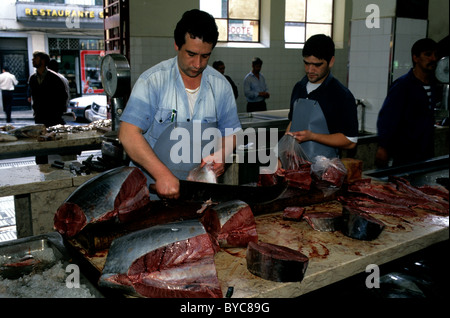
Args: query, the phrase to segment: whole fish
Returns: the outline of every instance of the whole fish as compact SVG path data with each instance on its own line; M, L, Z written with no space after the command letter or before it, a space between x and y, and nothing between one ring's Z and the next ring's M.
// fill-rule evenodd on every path
M202 224L197 220L190 220L154 226L128 234L114 240L111 245L102 274L99 281L99 286L117 289L128 294L141 297L162 298L173 298L222 297L222 293L218 279L214 261L214 255L217 248L210 238Z
M9 134L15 136L19 138L36 138L46 133L46 129L45 125L41 124L36 124L34 125L30 125L18 128L8 131Z
M54 217L54 226L57 231L63 235L70 237L76 235L88 224L105 221L116 220L123 222L133 218L133 216L145 209L148 205L150 201L149 190L146 184L146 178L140 169L134 167L122 166L104 172L89 180L76 189L64 202L58 209Z
M16 136L12 135L11 135L8 133L7 133L0 131L0 142L7 142L16 141L19 139Z

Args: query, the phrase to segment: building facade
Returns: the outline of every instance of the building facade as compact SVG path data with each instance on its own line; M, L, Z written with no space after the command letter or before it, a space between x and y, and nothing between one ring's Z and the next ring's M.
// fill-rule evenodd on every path
M104 53L103 26L103 0L1 0L0 5L0 67L7 66L19 81L14 94L13 110L24 109L30 109L30 105L27 100L27 84L29 76L35 72L32 63L32 55L34 51L46 51L52 59L58 60L59 72L69 80L72 98L86 94L97 93L102 93L100 73L100 62Z

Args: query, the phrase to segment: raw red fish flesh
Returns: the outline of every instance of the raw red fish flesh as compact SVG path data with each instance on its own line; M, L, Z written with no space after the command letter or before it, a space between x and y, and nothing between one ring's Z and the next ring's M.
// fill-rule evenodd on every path
M306 221L314 230L326 232L341 230L342 217L342 213L330 212L314 212L310 213L305 213L303 217Z
M246 247L249 242L257 242L258 238L254 216L250 207L247 203L239 200L234 200L221 203L208 210L202 218L202 222L207 230L217 241L220 247Z
M396 216L401 217L413 217L418 215L414 210L407 206L396 205L394 204L389 204L374 200L366 197L358 196L351 196L349 197L338 197L338 200L342 203L348 206L356 208L366 213L372 214L376 214Z
M303 213L304 213L306 209L303 207L291 206L293 207L286 207L283 211L283 218L284 220L299 221L302 219Z
M203 225L197 220L186 221L154 226L121 237L114 240L109 250L105 266L99 281L100 286L118 289L132 295L151 298L190 298L223 297L214 262L214 255L217 249Z
M149 190L146 184L146 178L139 168L133 167L127 167L123 166L102 173L84 183L73 192L58 209L54 217L54 226L57 231L63 235L71 237L77 234L88 224L112 220L117 220L121 223L133 218L134 215L146 209L150 201Z

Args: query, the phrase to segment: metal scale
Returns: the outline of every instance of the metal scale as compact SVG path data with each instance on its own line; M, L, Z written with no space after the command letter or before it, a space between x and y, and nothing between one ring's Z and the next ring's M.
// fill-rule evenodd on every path
M437 62L437 66L435 72L436 79L442 84L442 98L440 107L436 111L435 115L437 121L441 123L441 125L448 125L448 120L449 114L448 105L449 83L449 56L445 56Z
M108 54L102 59L101 66L101 77L103 87L106 93L110 98L110 109L112 124L112 130L104 135L101 148L103 164L111 168L123 165L128 165L129 160L118 138L118 130L120 121L120 117L126 105L130 92L130 66L126 57L120 54Z

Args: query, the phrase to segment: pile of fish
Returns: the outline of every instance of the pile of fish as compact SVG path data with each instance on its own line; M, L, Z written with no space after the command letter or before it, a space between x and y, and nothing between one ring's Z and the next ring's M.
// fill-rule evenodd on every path
M165 297L223 297L214 261L214 256L222 247L245 247L251 242L257 242L256 224L250 208L246 203L237 200L229 202L224 202L205 210L201 218L152 226L117 238L112 242L99 283L100 286L118 289L135 296L156 298Z
M46 133L46 129L45 125L41 124L34 125L30 125L18 128L14 128L13 126L5 126L0 133L0 141L5 141L5 142L18 140L20 138L37 138L42 135Z
M115 289L124 293L140 297L223 297L222 290L218 279L214 256L221 248L240 247L247 248L250 256L247 265L250 271L259 277L278 281L293 280L298 281L302 279L307 265L307 258L285 248L259 242L254 216L249 205L239 200L214 203L210 202L198 212L196 218L142 227L126 233L122 233L112 240L99 282L100 286ZM157 217L159 205L150 200L145 177L138 168L123 166L106 171L84 183L66 199L56 212L54 218L54 228L67 238L76 238L78 234L92 225L126 223L145 214L147 218ZM288 273L295 267L302 270L293 276ZM279 252L272 254L267 252L274 247ZM291 257L297 264L292 268ZM265 263L259 264L262 256Z
M215 254L222 248L237 247L246 248L247 269L253 274L264 279L281 282L302 281L309 262L308 257L286 247L259 241L253 212L248 204L238 199L219 203L209 202L196 212L196 218L156 223L121 234L110 242L107 258L99 282L100 286L116 289L127 294L143 297L223 297L214 259ZM369 214L378 213L401 216L415 216L414 208L427 209L434 213L448 214L448 190L428 186L421 189L412 186L403 178L392 178L390 183L380 185L372 184L367 180L358 180L348 186L348 196L339 198L341 213L330 211L319 213L309 213L302 207L287 207L282 215L285 220L299 221L304 219L315 231L340 231L347 236L359 240L375 240L386 227L383 223ZM70 195L55 213L54 228L65 237L72 238L92 224L113 224L129 222L144 215L148 218L158 214L158 207L149 198L149 192L144 174L138 168L121 166L107 171L86 182Z
M406 179L399 177L391 176L386 184L373 184L370 179L362 179L351 184L348 188L349 196L339 199L342 203L354 208L361 210L366 213L377 213L401 216L415 216L416 214L413 208L418 208L432 212L441 215L449 215L449 193L447 189L438 185L432 186L416 187L410 184Z
M373 214L394 216L402 218L419 216L415 209L421 209L427 212L442 215L449 215L449 192L445 187L438 185L425 185L417 188L404 178L391 176L388 183L373 184L371 179L359 179L347 185L347 194L337 197L343 208L339 211L331 206L326 212L311 212L302 207L291 206L284 209L282 219L295 221L305 220L314 230L325 232L338 231L349 237L360 240L374 240L379 236L385 227L384 223L372 216Z
M12 125L8 125L0 127L0 142L9 142L16 141L21 138L42 138L41 142L42 141L51 139L48 137L45 138L41 137L48 134L52 134L50 136L60 133L74 133L86 131L102 129L109 130L112 124L111 119L107 119L103 120L98 120L86 125L57 125L46 128L45 125L41 124L28 125L23 127L16 128Z
M74 133L93 130L100 129L110 128L112 125L112 120L110 119L105 119L101 120L98 120L90 123L86 125L57 125L46 128L48 132L67 133Z

